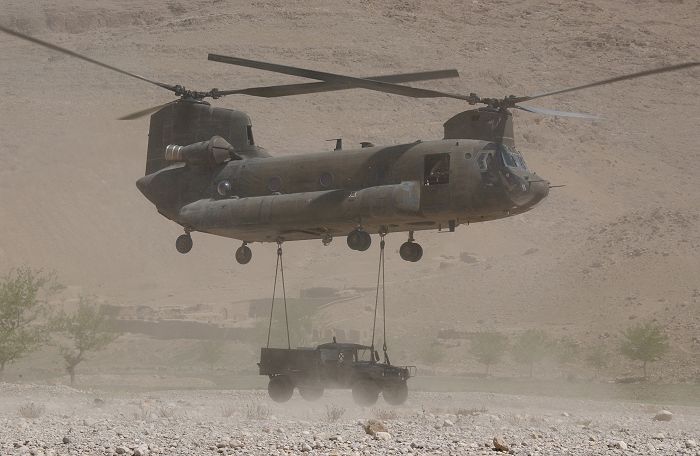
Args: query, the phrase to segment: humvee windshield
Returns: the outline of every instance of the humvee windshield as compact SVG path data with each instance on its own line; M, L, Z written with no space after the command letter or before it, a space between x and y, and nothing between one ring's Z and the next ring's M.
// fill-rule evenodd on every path
M357 351L350 349L337 349L329 348L320 350L321 362L341 362L345 361L360 362L372 362L372 353L370 349L357 349Z
M373 360L372 357L372 353L370 349L359 349L357 353L357 357L358 357L357 361L364 362L370 362Z

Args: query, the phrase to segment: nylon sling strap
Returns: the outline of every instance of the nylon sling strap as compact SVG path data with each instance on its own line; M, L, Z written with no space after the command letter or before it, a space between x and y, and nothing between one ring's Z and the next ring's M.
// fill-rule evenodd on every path
M272 324L278 277L278 272L281 277L282 288L284 307L286 331L287 336L288 348L291 349L290 336L288 320L288 316L285 285L283 264L282 257L282 242L278 241L276 270L274 280L270 314L267 339L267 349L270 345L271 329Z
M385 358L388 364L386 333L386 306L385 283L385 239L384 241L385 234L380 233L381 240L380 243L380 253L378 270L377 283L375 302L371 347L372 349L372 356L374 356L375 338L380 289L381 287L382 303L383 335L383 350Z

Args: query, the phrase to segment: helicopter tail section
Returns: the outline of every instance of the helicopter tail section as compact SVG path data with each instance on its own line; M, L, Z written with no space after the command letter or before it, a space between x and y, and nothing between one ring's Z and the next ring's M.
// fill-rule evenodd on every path
M151 116L150 123L145 175L150 175L173 164L166 157L166 149L173 144L186 146L206 141L216 136L224 139L233 149L237 155L243 158L248 158L254 156L268 156L261 149L255 146L252 133L250 118L243 112L221 108L213 108L206 102L184 99L166 105Z

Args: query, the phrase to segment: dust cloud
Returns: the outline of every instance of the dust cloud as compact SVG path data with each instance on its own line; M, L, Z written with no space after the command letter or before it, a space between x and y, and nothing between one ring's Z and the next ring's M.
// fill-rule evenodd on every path
M181 256L173 247L180 228L159 215L133 184L144 173L148 121L115 121L123 114L169 101L167 92L4 35L0 43L0 86L3 102L0 126L0 274L22 265L55 271L66 288L51 300L51 307L75 307L80 295L90 295L109 309L121 336L79 366L75 389L69 387L58 348L50 344L5 368L0 419L9 423L29 401L43 408L37 421L66 415L42 431L13 423L3 431L3 453L33 446L23 440L60 440L71 426L91 426L109 451L136 454L136 437L162 421L171 423L171 435L205 422L212 434L193 437L176 450L167 437L152 438L153 452L206 451L225 441L224 450L277 451L309 451L344 454L385 444L366 440L355 421L377 416L388 422L393 444L416 451L478 452L501 427L517 453L548 451L547 436L584 454L630 445L661 453L677 445L692 454L697 435L700 370L700 225L698 69L666 74L541 100L537 106L599 114L601 120L582 121L515 112L515 140L531 168L559 187L538 207L515 218L458 228L455 233L420 232L424 260L410 265L397 256L405 234L387 235L388 344L392 362L418 366L408 404L393 411L381 402L371 411L352 404L349 391L331 391L318 403L304 403L297 395L286 407L268 401L255 363L265 340L275 260L275 245L253 245L254 261L242 267L232 257L238 242L195 233L193 252ZM232 89L300 81L295 78L207 62L206 53L213 52L361 76L457 67L461 78L419 83L421 87L486 96L524 95L699 58L698 5L688 1L542 2L537 0L457 3L446 1L310 2L127 1L118 3L71 0L60 2L6 0L0 23L148 77L201 90ZM387 145L442 137L442 122L468 107L455 100L417 100L359 90L277 99L228 97L213 103L249 113L257 142L277 156L330 149L326 139L342 137L346 146L366 141ZM338 336L339 340L366 343L370 339L378 252L375 245L365 253L350 251L341 238L326 247L314 241L285 244L285 268L293 346L312 346ZM642 364L619 353L623 330L648 321L660 326L668 337L669 351L648 366L648 380L640 382ZM475 338L487 330L509 341L500 359L487 368L474 353ZM540 331L548 341L541 357L525 362L512 353L528 331ZM664 406L676 413L672 428L659 429L651 418ZM285 341L279 315L274 323L273 345ZM345 410L340 418L331 421L333 406ZM597 348L604 352L600 367L593 359ZM64 436L75 445L82 441L75 434ZM109 415L124 420L109 425Z

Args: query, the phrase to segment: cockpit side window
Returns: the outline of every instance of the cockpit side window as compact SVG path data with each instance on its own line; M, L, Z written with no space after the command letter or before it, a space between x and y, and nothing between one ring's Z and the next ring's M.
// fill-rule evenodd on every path
M493 155L492 153L481 153L478 157L477 162L480 170L483 172L487 171L490 163L492 159Z

